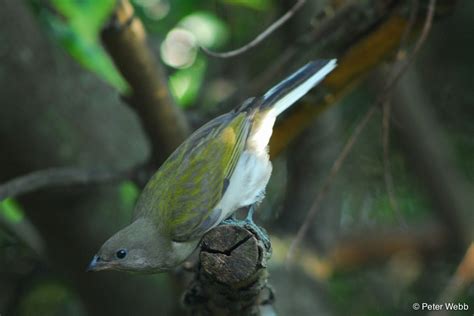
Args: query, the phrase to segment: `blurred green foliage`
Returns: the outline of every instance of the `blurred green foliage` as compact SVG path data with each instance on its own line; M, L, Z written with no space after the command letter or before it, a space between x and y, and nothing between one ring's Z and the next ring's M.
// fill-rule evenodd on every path
M193 105L199 96L208 66L206 55L199 52L199 45L212 49L220 49L229 43L230 35L228 24L211 11L216 8L216 3L212 4L207 2L178 0L174 1L164 0L132 0L136 13L142 20L146 28L152 35L165 40L173 30L180 29L187 31L195 40L189 49L189 62L183 67L174 65L167 62L167 57L161 54L162 60L173 68L170 73L169 84L177 103L185 108ZM115 0L50 0L50 7L40 0L28 0L33 6L36 12L56 41L79 63L87 69L95 73L121 93L126 93L128 86L102 47L99 38L100 31L115 6ZM262 11L270 9L273 4L271 0L221 0L220 6L239 7L243 9L235 20L238 27L246 15L244 10ZM238 28L242 30L236 34L237 38L248 38L253 35L250 28ZM174 51L170 54L182 54L182 51ZM170 47L177 47L176 43L171 43ZM202 10L210 5L210 10ZM190 68L185 70L179 68Z
M106 21L115 5L115 0L52 0L51 5L54 11L49 9L39 0L30 0L37 13L55 39L64 47L69 54L78 61L81 65L97 74L100 77L121 92L125 92L127 88L127 84L118 72L100 44L99 35L101 28Z
M123 181L120 185L119 187L120 197L122 203L125 209L127 209L132 210L139 195L139 188L131 181Z
M207 48L218 48L223 46L227 41L229 37L227 25L220 19L212 13L204 11L199 11L186 16L177 25L192 33L196 38L199 44Z
M30 289L28 290L20 304L18 314L20 316L31 316L35 315L48 316L60 316L64 315L75 316L81 316L86 314L76 296L64 284L50 280L50 281L39 282Z
M170 84L170 88L173 95L182 107L186 107L193 104L194 100L198 97L203 81L207 64L205 58L199 56L193 64L189 68L181 69L177 70L171 75L169 80Z
M268 9L271 5L271 1L269 0L222 0L222 2L235 5L239 5L251 8L257 10L264 10Z
M5 220L10 223L15 224L21 222L24 218L24 213L20 206L14 199L8 198L0 202L0 216Z
M201 46L212 49L222 47L227 41L229 37L229 32L225 23L212 13L205 11L198 11L186 15L174 25L167 34L171 34L175 30L181 30L187 32L190 42L189 47L183 48L175 37L167 36L162 46L161 55L163 62L177 69L170 75L169 84L172 94L180 106L187 107L193 105L199 95L204 79L206 71L208 67L207 56L199 52L199 47ZM173 55L183 56L181 62L184 66L174 65L169 60L173 59ZM163 49L164 45L172 49Z

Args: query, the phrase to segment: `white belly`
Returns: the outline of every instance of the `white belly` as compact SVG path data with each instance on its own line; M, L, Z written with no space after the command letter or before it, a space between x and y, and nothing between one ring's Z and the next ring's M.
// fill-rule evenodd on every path
M233 212L242 207L248 206L260 201L263 197L263 193L271 175L272 166L266 151L262 152L258 152L246 150L242 154L230 179L228 188L216 208L222 210L221 216L218 222L223 220L230 216Z
M264 192L272 171L272 165L269 159L268 150L268 144L272 133L272 129L276 118L267 112L261 114L256 123L252 126L252 130L246 144L246 148L239 159L229 182L229 185L221 200L215 208L221 210L221 214L218 222L222 221L230 216L239 208L251 205L262 200L264 196Z

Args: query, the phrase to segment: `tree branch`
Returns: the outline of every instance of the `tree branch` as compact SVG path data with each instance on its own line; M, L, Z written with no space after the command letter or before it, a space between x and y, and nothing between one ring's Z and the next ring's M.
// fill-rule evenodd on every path
M271 254L271 246L266 247L259 237L245 228L234 225L222 225L213 229L205 235L201 243L199 258L194 280L184 297L184 304L191 309L194 315L270 315L273 294L267 283L268 274L266 270L266 263Z
M186 137L190 131L186 118L181 110L175 106L173 99L169 92L165 72L162 66L155 58L147 44L147 39L144 27L140 20L135 18L133 8L128 0L120 0L114 13L108 24L104 28L102 32L102 42L119 70L131 87L131 95L124 97L133 107L137 112L153 146L153 156L154 162L159 164L165 160Z
M455 302L470 285L474 283L474 242L471 243L467 250L456 271L439 297L436 302L442 304L448 302ZM429 316L446 316L450 313L446 310L440 311L434 311L429 314Z
M72 168L51 168L33 172L16 178L15 178L0 185L0 201L1 201L7 198L12 198L30 192L46 188L71 185L100 183L134 178L133 177L137 169L133 169L124 171L117 171L100 169Z

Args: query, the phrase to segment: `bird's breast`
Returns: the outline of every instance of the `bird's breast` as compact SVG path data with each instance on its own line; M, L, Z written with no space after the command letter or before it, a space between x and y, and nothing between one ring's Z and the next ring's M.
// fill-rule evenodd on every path
M235 169L229 181L228 187L221 200L216 207L216 209L221 209L222 213L219 222L228 217L239 208L251 205L257 202L263 198L263 193L271 175L272 167L268 154L264 152L257 153L246 149L242 154L238 161Z

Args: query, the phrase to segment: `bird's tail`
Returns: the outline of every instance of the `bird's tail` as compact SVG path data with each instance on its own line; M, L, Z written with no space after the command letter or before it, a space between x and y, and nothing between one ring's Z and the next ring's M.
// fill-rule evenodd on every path
M269 90L265 93L259 107L261 110L268 108L270 114L276 117L291 106L308 92L312 88L325 78L336 66L336 59L332 59L330 60L316 60L308 63L293 74Z
M255 110L252 128L247 143L248 148L257 153L267 154L267 146L271 136L276 117L292 105L297 101L322 80L336 67L336 59L331 60L318 60L308 63L293 74L272 88L262 97L247 100L240 109L245 111L250 109Z

